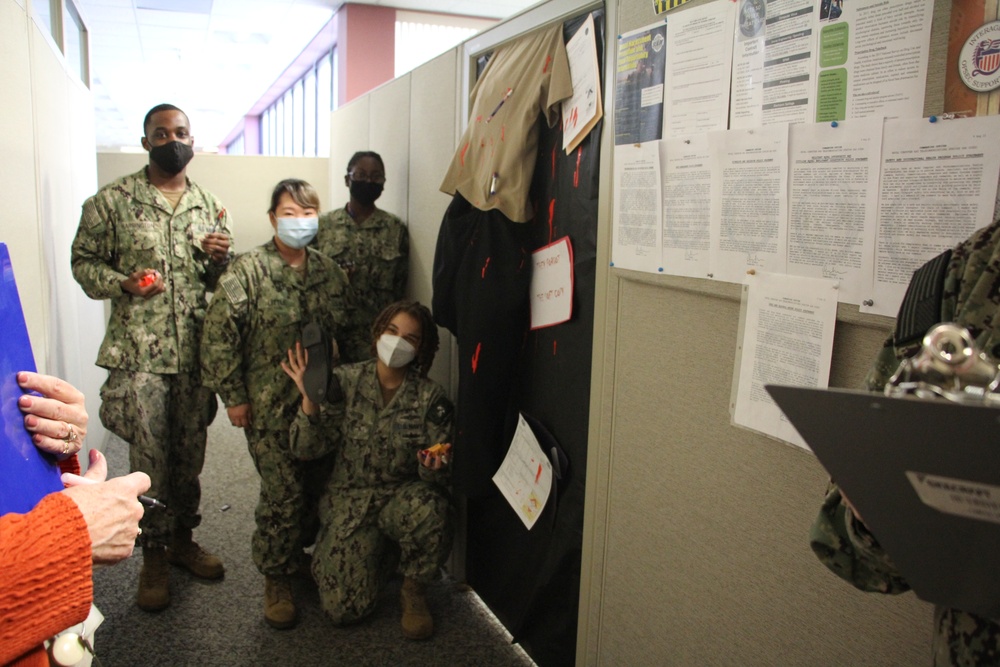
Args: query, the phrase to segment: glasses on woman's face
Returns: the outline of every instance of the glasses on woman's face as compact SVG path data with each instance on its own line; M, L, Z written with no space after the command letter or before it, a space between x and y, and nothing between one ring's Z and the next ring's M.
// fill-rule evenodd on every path
M350 179L355 182L369 182L377 184L384 184L386 179L384 173L378 172L374 172L370 174L362 170L355 169L347 174Z

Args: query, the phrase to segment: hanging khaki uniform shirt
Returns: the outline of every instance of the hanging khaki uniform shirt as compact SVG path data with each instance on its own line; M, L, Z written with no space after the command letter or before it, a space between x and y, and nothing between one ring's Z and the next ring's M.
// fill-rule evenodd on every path
M537 153L539 131L537 123L539 113L544 114L549 127L554 127L560 116L560 102L572 95L572 85L561 23L529 34L499 48L493 55L471 93L471 113L468 125L440 189L447 194L460 194L479 210L498 209L513 222L526 222L534 216L528 199Z

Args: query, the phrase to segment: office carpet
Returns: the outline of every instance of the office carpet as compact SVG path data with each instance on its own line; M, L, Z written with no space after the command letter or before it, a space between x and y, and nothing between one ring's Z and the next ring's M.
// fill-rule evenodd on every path
M263 578L250 560L250 543L259 484L241 431L230 426L222 407L209 432L209 442L202 482L202 525L195 532L196 541L222 558L227 569L223 581L205 582L176 567L171 568L172 606L159 613L146 613L134 604L142 553L138 549L129 560L95 571L95 603L106 618L96 635L95 649L103 667L241 667L278 665L284 667L339 666L349 667L422 666L531 667L533 663L470 589L446 576L428 588L428 601L435 620L435 634L429 641L407 641L400 632L399 579L391 580L374 615L359 624L336 628L323 614L314 584L305 577L296 579L293 588L300 621L294 629L279 631L268 626L263 619ZM127 473L127 445L112 435L105 449L111 477Z

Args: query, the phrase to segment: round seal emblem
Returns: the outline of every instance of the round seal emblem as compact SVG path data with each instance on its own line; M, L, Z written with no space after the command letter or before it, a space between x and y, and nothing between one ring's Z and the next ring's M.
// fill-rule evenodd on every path
M764 26L766 14L766 8L764 0L742 0L739 9L738 22L740 31L743 36L749 38L757 36Z
M978 93L986 93L1000 88L1000 21L994 21L980 26L964 42L958 62L959 75L963 83L970 89Z
M658 54L663 47L665 43L665 38L663 34L657 32L653 37L651 41L651 47L654 52Z

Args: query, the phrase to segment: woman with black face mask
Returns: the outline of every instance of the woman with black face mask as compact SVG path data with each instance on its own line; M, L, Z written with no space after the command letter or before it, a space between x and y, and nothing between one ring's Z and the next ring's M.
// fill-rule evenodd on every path
M404 297L407 285L409 240L407 227L398 217L378 208L375 203L382 193L386 180L384 163L377 153L370 151L355 152L348 163L344 181L350 192L349 202L343 207L320 215L318 235L311 244L324 254L334 259L349 276L354 297L355 308L351 320L338 337L342 360L348 363L371 359L371 343L370 325L382 308Z

